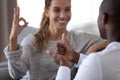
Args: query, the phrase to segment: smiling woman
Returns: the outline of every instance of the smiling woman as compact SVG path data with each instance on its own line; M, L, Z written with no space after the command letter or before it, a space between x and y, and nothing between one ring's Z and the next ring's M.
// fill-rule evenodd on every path
M85 24L87 23L94 24L96 25L97 21L96 23L97 19L98 11L99 9L98 8L102 0L70 0L72 1L71 5L72 3L72 17L70 23L67 25L70 26L66 28L69 30L74 29L74 28L81 27ZM21 16L23 16L29 23L28 25L38 28L42 17L42 13L44 8L44 0L18 0L18 5L20 6L21 12ZM95 27L95 30L97 30L97 27ZM86 31L88 30L89 31L87 28Z
M71 44L76 52L80 53L81 52L86 53L87 49L92 45L95 43L97 43L103 41L98 35L91 34L85 33L78 33L74 31L70 31L66 30L67 25L69 22L71 18L71 1L69 0L43 0L45 4L43 8L43 12L42 18L41 18L38 17L40 14L35 18L34 17L35 13L36 13L40 10L42 10L40 6L40 9L36 8L38 6L34 6L31 0L30 0L27 2L25 0L24 0L25 2L22 2L20 3L25 5L23 6L21 5L19 9L19 7L15 7L14 10L12 26L11 32L9 38L9 45L4 48L4 52L8 61L8 67L10 75L13 79L18 79L24 76L28 70L28 78L31 80L48 80L55 77L58 67L58 65L54 63L53 58L46 53L47 50L51 50L54 52L58 51L57 50L57 44L61 42L63 33L67 34L65 36L67 39ZM37 33L32 33L23 39L21 43L19 45L18 38L18 37L24 29L28 26L27 22L31 23L29 25L33 22L33 23L37 21L37 18L40 19L41 19L41 21L40 26L38 22L37 24L41 27L37 30ZM25 24L25 26L23 23L23 26L19 25L19 23L22 19ZM27 16L31 18L32 21L31 22L28 20ZM31 5L27 5L23 4L26 2L27 3L26 4L31 3ZM24 11L26 14L27 12L26 16L22 15ZM27 6L26 10L24 7L24 6ZM25 10L23 11L21 13L21 9ZM29 13L31 13L32 13L30 17ZM42 3L42 0L40 0L41 2L39 3ZM34 25L33 25L31 26L36 26Z

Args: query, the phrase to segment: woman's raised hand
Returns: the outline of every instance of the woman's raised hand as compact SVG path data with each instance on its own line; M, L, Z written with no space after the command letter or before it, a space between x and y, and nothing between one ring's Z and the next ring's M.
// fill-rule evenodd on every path
M15 7L17 8L14 8L14 12L13 17L12 27L9 39L9 50L12 51L19 49L18 48L17 42L17 38L18 36L25 27L27 27L28 23L29 22L25 22L27 21L22 17L20 17L20 11L19 7ZM20 22L24 23L21 25Z
M20 17L20 11L19 7L15 7L17 8L14 8L14 12L13 17L12 27L10 37L10 39L14 38L18 38L17 37L24 28L27 27L28 23L29 22L25 22L27 21L22 17ZM24 23L21 25L20 22Z

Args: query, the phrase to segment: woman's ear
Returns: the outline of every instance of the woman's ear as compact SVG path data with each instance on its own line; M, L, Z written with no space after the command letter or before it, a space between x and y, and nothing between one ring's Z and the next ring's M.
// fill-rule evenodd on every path
M49 16L49 14L48 9L44 8L44 13L48 18Z

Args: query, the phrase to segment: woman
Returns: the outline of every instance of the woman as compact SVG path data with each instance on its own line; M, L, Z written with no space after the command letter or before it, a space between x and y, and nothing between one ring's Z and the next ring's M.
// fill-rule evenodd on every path
M102 40L101 38L95 35L84 33L79 33L72 31L68 32L66 29L66 27L71 18L71 0L45 0L45 6L43 16L41 23L40 28L36 34L32 34L27 37L23 40L21 44L18 44L17 42L17 38L20 33L27 25L28 24L25 19L19 16L20 11L19 8L15 8L14 11L13 21L11 33L10 35L9 46L4 49L4 51L8 60L8 66L10 74L13 79L18 79L22 77L26 74L27 71L29 71L29 75L30 75L29 79L32 80L47 80L51 79L56 75L58 67L59 66L55 64L51 56L49 56L46 52L46 50L49 50L56 51L57 48L56 45L61 42L61 37L62 33L66 33L67 38L70 43L73 47L76 52L81 52L85 53L90 46L95 43L101 42ZM22 25L20 25L19 22L22 21L25 23Z

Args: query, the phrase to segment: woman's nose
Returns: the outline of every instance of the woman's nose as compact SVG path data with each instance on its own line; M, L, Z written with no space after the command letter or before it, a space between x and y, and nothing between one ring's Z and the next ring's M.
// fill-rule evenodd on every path
M60 18L65 18L66 16L65 12L61 12L60 14Z

